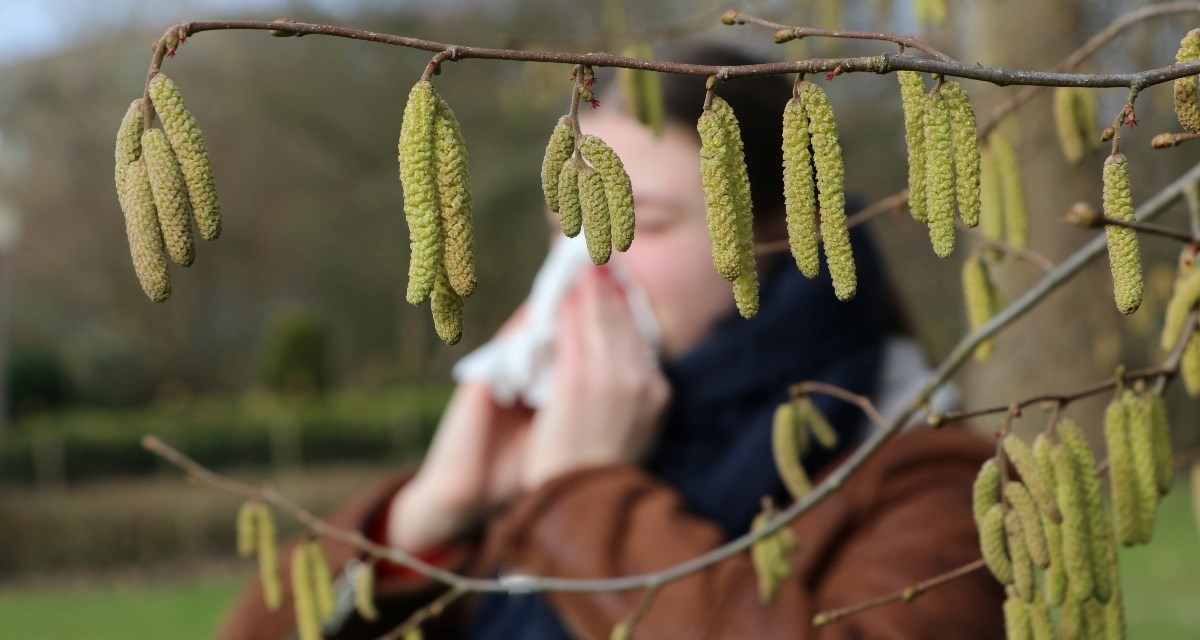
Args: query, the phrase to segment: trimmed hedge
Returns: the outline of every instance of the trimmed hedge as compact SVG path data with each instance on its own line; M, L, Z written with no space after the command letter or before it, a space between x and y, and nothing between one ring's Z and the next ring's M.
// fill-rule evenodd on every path
M452 389L439 385L378 392L339 392L303 400L288 400L265 394L251 394L241 398L208 398L165 404L142 410L74 410L25 421L0 438L0 484L30 484L41 481L77 481L102 477L140 475L160 472L166 464L140 446L143 435L154 434L210 468L269 466L277 468L303 463L415 459L428 444Z

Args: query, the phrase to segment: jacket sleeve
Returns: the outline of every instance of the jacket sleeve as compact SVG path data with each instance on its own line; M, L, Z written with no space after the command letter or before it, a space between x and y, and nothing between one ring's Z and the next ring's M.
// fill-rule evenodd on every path
M935 432L925 429L898 436L849 480L841 490L792 524L802 546L794 561L796 571L768 606L759 602L755 575L746 552L661 588L655 601L636 626L635 638L818 638L822 639L943 637L988 639L1003 637L1000 588L986 571L978 571L906 604L889 604L817 630L810 626L815 613L885 595L979 558L978 545L970 507L972 478L991 449L976 436L952 428ZM725 542L719 527L691 514L673 489L633 466L586 469L561 476L518 500L493 528L494 542L517 571L561 577L613 577L657 571L700 555ZM612 594L550 594L549 598L571 628L585 638L603 638L639 604L643 591Z
M326 638L342 640L377 638L406 620L412 613L445 591L445 587L418 575L377 575L375 587L376 604L381 616L375 623L368 623L352 610L352 599L339 599L338 604L342 622L326 632ZM262 584L257 575L239 596L229 610L217 636L217 640L281 640L291 637L295 629L295 616L290 579L290 556L301 538L295 537L280 547L280 576L283 589L283 606L277 611L267 611L262 594ZM411 477L412 473L403 473L382 482L326 518L327 522L340 528L368 535L377 519L384 514L393 497ZM462 572L475 560L477 543L466 540L448 546L438 564L451 571ZM343 544L320 539L336 582L351 560L362 556L357 550ZM444 616L426 625L432 637L452 637L453 630L440 628L456 622L451 616Z

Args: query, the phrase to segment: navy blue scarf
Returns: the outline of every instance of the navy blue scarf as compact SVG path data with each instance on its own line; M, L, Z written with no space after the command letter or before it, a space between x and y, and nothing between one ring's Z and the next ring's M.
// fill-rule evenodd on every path
M735 315L723 320L706 339L685 355L663 365L674 396L658 443L644 468L677 490L692 512L721 526L728 539L744 533L766 494L784 504L787 493L772 461L770 437L772 415L777 405L786 399L788 385L805 380L821 380L864 394L873 393L882 364L887 300L879 257L864 232L851 233L857 265L858 293L850 302L837 302L827 271L814 281L805 278L785 255L763 276L759 314L748 322ZM571 637L552 607L538 595L507 596L493 593L483 597L470 626L469 638L565 640ZM816 403L842 435L837 451L814 450L804 462L811 473L862 439L862 414L857 408L826 396L813 396Z

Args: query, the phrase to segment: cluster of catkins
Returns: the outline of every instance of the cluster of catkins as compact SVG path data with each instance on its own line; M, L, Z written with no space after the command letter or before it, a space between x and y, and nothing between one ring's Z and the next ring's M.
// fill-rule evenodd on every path
M575 237L582 229L591 259L597 265L607 264L614 246L619 251L626 251L632 243L635 229L635 219L631 181L619 157L604 141L595 136L580 134L574 117L567 115L559 119L553 131L543 159L541 178L544 196L551 211L559 214L562 230L567 237Z
M955 82L942 82L927 94L920 72L898 71L897 75L901 88L909 162L909 208L915 220L928 225L934 252L944 259L953 253L955 242L954 212L956 201L960 217L967 227L979 225L981 204L981 157L978 144L976 118L965 91Z
M127 236L136 275L145 294L156 303L167 299L172 292L166 256L182 267L191 266L195 256L192 228L193 218L203 239L212 240L220 235L221 214L207 151L195 120L184 104L176 85L161 71L149 81L148 92L154 110L158 115L162 128L146 128L144 99L132 101L122 121L117 135L115 154L115 179L119 201L125 217Z
M1006 586L1008 598L1003 607L1009 639L1091 638L1123 639L1125 628L1116 542L1126 545L1148 542L1153 532L1157 499L1170 487L1172 476L1171 453L1165 408L1159 395L1124 391L1108 408L1105 423L1115 520L1114 528L1104 511L1096 461L1081 429L1067 418L1058 421L1051 432L1038 434L1031 448L1015 435L1005 435L1002 444L1004 458L1014 466L1020 480L1008 479L994 458L982 466L974 485L973 508L984 560L995 577ZM1049 609L1058 607L1058 635Z
M404 112L398 150L399 172L404 194L404 211L410 235L410 267L406 297L409 303L418 305L430 298L435 329L442 340L449 344L458 343L462 333L463 298L473 293L477 283L472 226L470 181L466 148L457 119L447 103L438 96L431 82L422 79L411 90Z
M1189 315L1200 303L1200 265L1196 265L1196 250L1190 246L1182 251L1172 294L1167 306L1161 337L1161 349L1169 351L1176 345L1187 321ZM1200 396L1200 331L1194 330L1188 338L1180 363L1180 374L1188 394L1194 397Z
M838 437L836 432L808 395L800 395L778 406L773 416L772 449L777 469L786 487L794 500L799 500L812 490L812 484L802 464L802 459L810 449L810 437L827 450L837 446Z
M1099 148L1101 140L1095 133L1097 118L1097 105L1093 94L1090 90L1080 87L1060 87L1055 89L1053 97L1053 110L1060 147L1067 160L1073 164L1079 164L1087 153Z
M1198 83L1197 76L1187 76L1175 80L1173 84L1175 108L1178 120L1184 128L1193 133L1200 133L1200 102L1197 95ZM1176 63L1188 63L1200 60L1200 29L1193 29L1187 33L1181 41L1176 57Z
M322 636L322 621L332 618L336 612L337 605L334 597L331 570L321 545L315 540L309 539L295 546L291 558L291 584L299 640L320 640ZM276 538L276 528L270 509L260 502L251 500L243 504L237 517L237 548L240 556L248 557L257 553L264 599L269 610L276 611L282 604L282 587L279 575L279 555ZM369 622L379 617L373 601L373 566L360 562L355 571L355 607L359 614Z

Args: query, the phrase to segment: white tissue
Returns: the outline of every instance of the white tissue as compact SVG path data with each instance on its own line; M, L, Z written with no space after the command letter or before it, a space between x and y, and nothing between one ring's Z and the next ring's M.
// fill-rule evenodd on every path
M454 378L459 382L470 380L488 382L499 405L511 406L518 400L532 408L539 408L547 401L552 390L555 360L554 352L560 302L576 281L582 270L593 266L583 236L560 238L550 252L535 278L526 306L526 319L522 327L490 341L459 360L453 368ZM650 346L659 354L661 345L661 333L648 299L622 262L620 254L615 254L608 265L616 282L624 290L635 322Z

